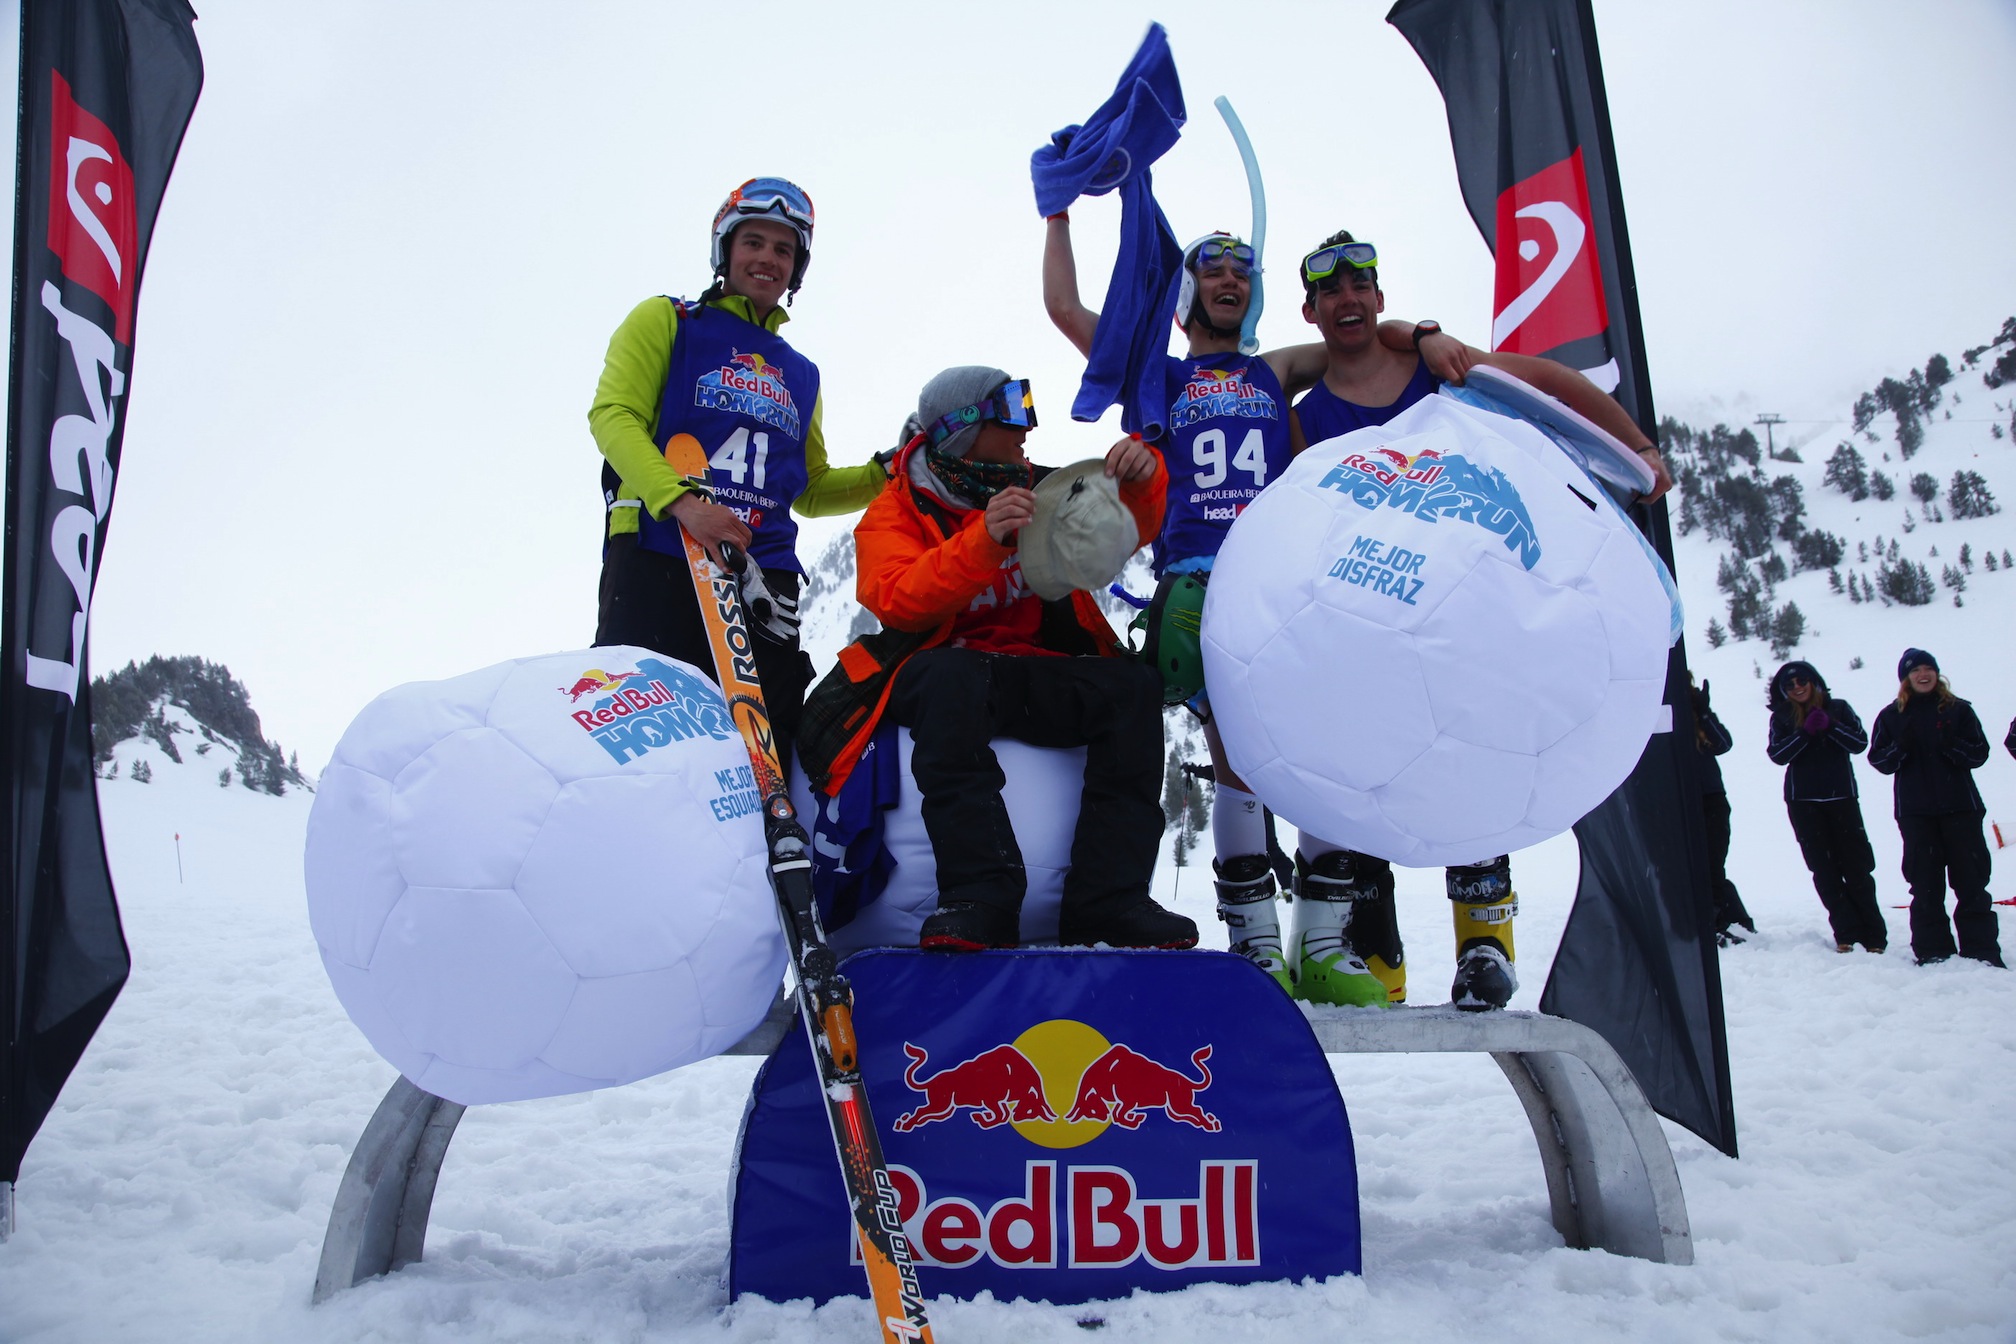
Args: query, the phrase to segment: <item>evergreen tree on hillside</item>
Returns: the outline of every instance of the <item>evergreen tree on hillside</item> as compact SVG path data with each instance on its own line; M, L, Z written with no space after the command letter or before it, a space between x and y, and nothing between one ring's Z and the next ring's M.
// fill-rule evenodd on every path
M1828 460L1823 482L1849 495L1852 500L1859 502L1869 497L1869 487L1864 458L1852 444L1845 441L1838 445Z
M1899 559L1885 564L1878 572L1877 590L1886 603L1908 606L1928 605L1937 593L1927 568L1921 563Z
M1788 602L1772 619L1769 637L1773 657L1783 660L1797 645L1805 632L1805 618L1796 603Z
M1890 477L1880 470L1871 472L1870 481L1870 492L1877 500L1887 502L1895 496L1895 487Z
M1949 486L1947 498L1954 517L1958 519L1968 519L1988 516L1998 512L1999 508L1984 479L1975 471L1956 471Z
M173 705L186 712L208 739L229 741L240 753L238 770L245 787L280 796L290 786L307 787L307 780L276 744L265 740L245 687L224 666L196 657L163 658L157 655L91 681L93 761L101 768L111 761L114 748L120 743L143 735L156 742L171 759L181 761L162 705Z
M1845 555L1846 549L1843 539L1824 530L1818 529L1802 533L1794 543L1793 550L1797 570L1830 569L1839 564Z
M1938 481L1929 473L1921 472L1913 475L1909 483L1910 493L1922 503L1929 504L1936 498L1939 492Z

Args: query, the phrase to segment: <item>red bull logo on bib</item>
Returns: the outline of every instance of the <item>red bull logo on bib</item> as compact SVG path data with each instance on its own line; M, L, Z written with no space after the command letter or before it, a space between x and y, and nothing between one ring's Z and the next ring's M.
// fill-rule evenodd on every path
M862 1061L900 1209L926 1292L1076 1302L1204 1281L1245 1282L1358 1272L1356 1189L1348 1125L1329 1068L1298 1010L1252 965L1222 953L1095 952L1031 949L961 956L888 949L851 958ZM762 1072L743 1132L735 1185L730 1292L817 1299L860 1293L853 1225L831 1176L808 1051L796 1032Z
M1193 371L1171 407L1170 429L1180 429L1216 417L1233 417L1274 420L1280 418L1280 410L1273 396L1249 380L1245 366L1228 370L1200 368Z
M784 380L783 370L760 354L735 352L719 367L702 374L695 385L695 406L745 415L795 438L799 437L800 416Z

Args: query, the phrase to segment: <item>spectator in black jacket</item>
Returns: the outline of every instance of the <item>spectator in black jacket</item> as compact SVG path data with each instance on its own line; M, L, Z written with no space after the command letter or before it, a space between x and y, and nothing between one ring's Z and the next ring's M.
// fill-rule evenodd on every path
M1693 686L1690 670L1690 692L1696 721L1695 742L1700 768L1700 785L1712 867L1713 915L1718 943L1725 946L1744 941L1734 930L1737 926L1754 933L1756 927L1726 869L1731 842L1731 809L1717 759L1732 748L1733 737L1711 709L1709 682Z
M1876 901L1873 854L1860 811L1852 761L1867 746L1867 736L1851 705L1830 695L1817 669L1805 661L1790 661L1778 669L1769 686L1770 730L1767 750L1771 761L1786 765L1785 796L1789 818L1834 934L1837 952L1848 953L1858 942L1869 952L1881 954L1887 948L1887 927Z
M1991 748L1969 702L1956 698L1930 652L1908 648L1899 663L1900 690L1896 701L1877 715L1869 759L1879 771L1894 776L1895 815L1903 840L1902 870L1912 893L1910 916L1912 949L1919 965L1943 961L1958 953L1999 967L2004 965L1998 938L1998 921L1988 889L1992 860L1983 835L1984 806L1971 772L1986 762ZM1950 926L1945 904L1945 889L1949 882L1956 898Z

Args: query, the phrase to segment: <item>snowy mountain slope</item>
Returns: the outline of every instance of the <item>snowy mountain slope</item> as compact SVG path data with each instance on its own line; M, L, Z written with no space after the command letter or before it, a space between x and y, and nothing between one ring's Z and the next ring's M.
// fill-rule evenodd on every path
M310 798L220 789L193 766L165 767L150 786L125 778L100 784L109 846L136 960L133 978L27 1158L16 1238L0 1249L0 1338L51 1344L105 1341L856 1341L871 1336L866 1304L725 1303L726 1174L754 1061L722 1058L612 1092L472 1110L444 1166L425 1263L311 1310L307 1303L331 1198L351 1145L392 1077L335 1005L307 932L298 856ZM2016 1333L2016 1276L2008 1251L2016 1184L2002 1149L2016 1093L2009 976L1963 962L1920 971L1903 954L1835 956L1795 853L1756 824L1776 809L1775 775L1759 754L1729 758L1739 817L1737 875L1762 932L1722 960L1743 1160L1731 1161L1669 1124L1696 1238L1697 1265L1685 1269L1563 1249L1549 1224L1545 1188L1522 1114L1494 1064L1481 1057L1341 1057L1334 1061L1354 1126L1364 1210L1366 1274L1356 1281L1193 1290L1088 1308L939 1300L933 1312L947 1342L1077 1338L1079 1320L1104 1320L1100 1338L1182 1344L1354 1334L1421 1341L1556 1341L1569 1338L2009 1341ZM1523 1007L1536 996L1573 884L1572 843L1521 854ZM1402 901L1419 999L1432 1002L1452 963L1439 875L1403 872ZM1209 919L1198 868L1184 872L1178 904ZM182 833L186 880L177 883L171 835Z

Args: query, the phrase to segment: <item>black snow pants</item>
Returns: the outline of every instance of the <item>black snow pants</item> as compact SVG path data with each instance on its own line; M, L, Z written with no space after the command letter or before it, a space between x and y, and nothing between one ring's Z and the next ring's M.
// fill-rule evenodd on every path
M631 644L689 663L718 685L711 645L687 559L641 548L634 533L614 536L607 543L600 583L595 646ZM811 680L811 663L795 642L782 644L751 630L751 644L777 744L778 756L788 778L795 766L794 745L806 690ZM764 582L779 596L796 599L802 578L792 571L763 569Z
M1913 954L1920 962L1954 955L1956 929L1958 954L2002 966L1998 921L1988 889L1992 860L1984 838L1981 813L1948 813L1926 816L1908 816L1897 818L1903 841L1903 873L1912 894L1910 917ZM1956 898L1950 926L1945 905L1945 891L1949 881Z
M963 900L1018 911L1027 888L1023 860L1001 792L1006 782L990 741L1006 736L1043 748L1087 748L1083 788L1062 900L1064 924L1093 923L1147 898L1164 821L1160 804L1163 740L1159 673L1146 663L1113 657L1009 655L942 646L915 654L897 671L887 712L913 734L912 772L921 796L921 816L933 848L941 903Z
M1860 944L1872 951L1887 947L1887 926L1876 901L1873 853L1865 831L1858 800L1849 798L1820 801L1794 800L1787 803L1788 813L1806 864L1827 914L1836 944Z
M1709 793L1702 796L1705 820L1710 849L1715 930L1720 934L1735 926L1754 932L1755 925L1727 871L1727 862L1732 840L1731 807L1725 793Z

